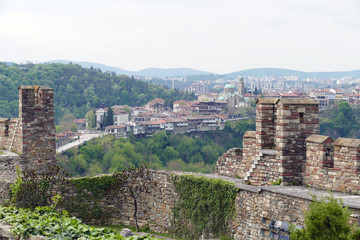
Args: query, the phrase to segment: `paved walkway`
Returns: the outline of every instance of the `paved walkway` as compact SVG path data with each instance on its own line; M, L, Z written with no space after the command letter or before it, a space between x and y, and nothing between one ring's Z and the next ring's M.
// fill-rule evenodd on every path
M103 133L87 133L89 134L85 134L81 135L80 139L79 139L75 141L64 145L56 149L57 154L58 153L61 153L66 151L71 148L76 147L85 143L85 142L90 140L94 138L100 137Z
M7 150L0 150L0 152L4 152L0 154L0 157L17 156L19 156L19 155L13 152L11 152Z
M329 196L330 194L328 191L320 190L303 186L253 186L244 184L242 179L223 176L212 174L193 174L196 175L201 175L208 178L215 179L220 179L232 182L240 189L257 193L259 193L262 191L267 191L276 193L308 200L312 200L312 195L316 195L318 200L320 200L322 196ZM335 199L342 198L344 205L345 205L351 208L360 209L360 195L353 195L344 193L336 192L332 192ZM192 174L191 172L186 174Z

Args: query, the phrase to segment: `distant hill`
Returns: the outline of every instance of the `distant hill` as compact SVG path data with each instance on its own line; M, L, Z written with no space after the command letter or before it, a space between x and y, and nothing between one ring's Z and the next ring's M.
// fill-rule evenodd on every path
M146 76L155 77L153 76L160 77L185 77L191 75L207 75L212 73L208 72L193 69L189 68L172 68L168 69L156 68L146 68L148 69L141 70L136 72L136 75L142 76Z
M8 64L0 63L0 117L18 117L18 89L20 85L43 85L52 87L54 89L55 103L55 115L57 123L70 113L74 114L76 118L83 118L87 112L102 105L106 107L114 105L118 105L141 106L153 99L158 97L164 99L169 103L178 99L195 100L195 95L180 91L177 89L170 89L153 83L140 80L123 75L117 75L100 71L95 68L92 69L84 68L77 64L62 64L58 63L46 64L29 64L8 66Z
M136 76L149 77L185 77L189 75L199 75L212 74L209 72L202 71L189 68L172 68L168 69L158 68L149 68L138 71L131 71L125 70L120 68L97 63L63 60L54 60L47 63L58 63L67 64L71 62L75 64L78 64L85 68L89 68L91 67L99 69L99 68L104 72L108 71L110 72L114 72L121 75L127 75L131 76L132 75Z
M187 77L187 79L191 81L206 80L215 80L220 77L232 79L241 76L264 77L269 76L278 77L294 75L299 77L299 79L303 79L315 77L320 79L337 78L348 76L355 78L360 78L360 70L346 71L320 72L306 72L302 71L278 68L258 68L248 69L220 75L215 73L208 72L189 68L172 68L168 69L156 68L149 68L138 71L131 71L116 67L97 63L81 61L57 60L53 60L46 63L56 63L67 64L71 62L86 68L92 68L101 69L102 72L114 72L120 75L148 77L156 77L160 78L169 77ZM14 63L8 62L6 64L11 66Z
M79 64L81 66L85 68L90 68L92 67L97 69L101 69L101 71L106 72L114 72L120 75L134 75L134 72L126 70L116 67L106 65L97 63L81 61L77 62L79 61L60 60L53 60L46 63L56 63L67 64L71 62L75 64Z
M321 72L306 72L294 70L285 69L277 68L254 68L226 74L224 75L233 78L240 76L264 77L269 76L279 77L294 75L299 77L300 79L311 78L313 77L325 79L328 78L339 78L345 76L350 76L354 78L356 78L360 77L360 70L348 71Z

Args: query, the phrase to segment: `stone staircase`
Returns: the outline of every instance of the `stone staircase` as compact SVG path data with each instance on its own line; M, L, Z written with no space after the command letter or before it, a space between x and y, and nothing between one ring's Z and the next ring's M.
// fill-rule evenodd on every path
M259 161L261 157L258 155L256 155L255 158L254 162L251 164L250 168L245 174L244 181L248 181L252 173L258 164Z
M9 151L11 151L14 141L16 133L20 120L21 119L18 119L15 126L13 134L9 147Z

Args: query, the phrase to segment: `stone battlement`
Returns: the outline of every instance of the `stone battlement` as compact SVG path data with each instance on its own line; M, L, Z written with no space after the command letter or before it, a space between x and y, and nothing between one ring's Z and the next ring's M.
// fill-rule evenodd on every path
M360 139L339 138L335 141L327 136L319 135L319 120L318 103L310 99L291 99L265 98L257 100L256 115L256 131L249 131L245 133L243 140L243 149L231 149L219 158L215 170L216 174L241 178L252 185L265 186L277 182L281 179L282 185L309 185L317 188L335 191L354 193L360 193L359 181L360 177Z
M56 147L55 146L55 119L54 110L53 89L46 86L20 86L19 91L19 118L7 119L9 118L0 118L0 146L2 149L12 151L20 154L27 166L35 169L40 170L48 163L53 163L55 160Z

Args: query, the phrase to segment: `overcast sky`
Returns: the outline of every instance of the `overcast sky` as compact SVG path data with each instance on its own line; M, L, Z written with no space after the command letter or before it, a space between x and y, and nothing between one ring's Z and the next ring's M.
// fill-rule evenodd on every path
M335 71L360 69L360 1L356 0L139 0L0 0L0 61L23 62L27 61L38 62L59 59L96 62L131 70L139 70L150 67L170 68L187 67L218 73L225 73L260 67L275 67L309 71Z

